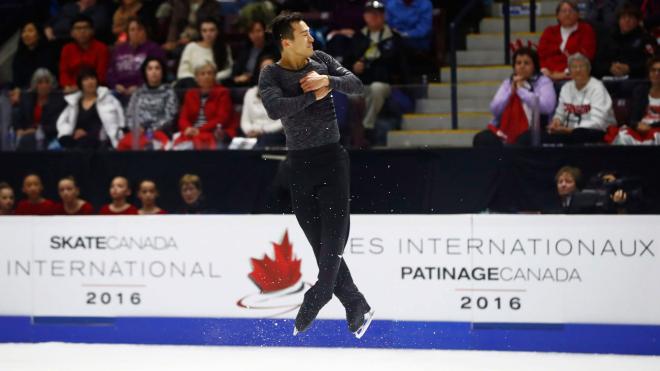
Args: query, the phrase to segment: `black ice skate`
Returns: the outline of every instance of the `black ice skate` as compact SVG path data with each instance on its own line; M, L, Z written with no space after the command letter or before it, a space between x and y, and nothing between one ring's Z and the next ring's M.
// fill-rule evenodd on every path
M308 305L306 305L307 300L304 300L300 308L295 320L293 335L296 336L298 333L306 331L311 325L315 319L318 314L319 310L314 310Z
M374 311L367 305L366 307L360 306L351 311L347 311L347 318L349 329L358 339L362 337L367 330L372 320L374 315Z

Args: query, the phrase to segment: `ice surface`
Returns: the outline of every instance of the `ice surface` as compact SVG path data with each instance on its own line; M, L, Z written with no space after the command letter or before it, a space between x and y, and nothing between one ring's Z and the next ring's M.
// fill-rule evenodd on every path
M423 350L303 348L186 346L120 345L53 343L31 344L0 344L0 371L206 371L255 370L284 371L305 370L322 371L326 370L339 371L361 370L374 371L402 370L465 371L517 371L521 370L548 371L617 371L628 370L633 371L660 370L660 357L546 353Z

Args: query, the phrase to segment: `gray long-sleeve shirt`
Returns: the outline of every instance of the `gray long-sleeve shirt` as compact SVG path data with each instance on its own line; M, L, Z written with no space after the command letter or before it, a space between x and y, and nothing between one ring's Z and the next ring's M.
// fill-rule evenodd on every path
M287 146L289 150L299 150L339 142L339 132L335 110L331 94L320 100L316 101L314 92L304 93L300 85L300 80L310 72L315 71L321 75L328 75L331 89L348 94L362 94L363 88L361 81L332 57L322 51L315 51L308 64L300 70L288 70L277 64L269 65L261 72L259 80L259 89L262 100L269 117L274 120L281 119L286 137Z

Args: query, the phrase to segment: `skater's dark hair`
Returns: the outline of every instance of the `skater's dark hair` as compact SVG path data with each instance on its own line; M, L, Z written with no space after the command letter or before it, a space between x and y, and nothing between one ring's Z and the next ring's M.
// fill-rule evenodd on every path
M142 75L144 81L147 86L148 84L147 73L146 74L148 64L154 61L160 64L162 74L161 79L161 84L162 84L165 78L166 71L166 67L164 62L159 58L158 57L150 56L145 59L142 64L140 68L140 71Z
M73 29L77 23L87 23L90 28L93 29L94 27L94 23L92 18L85 14L78 14L73 20L71 23L71 30L74 30Z
M13 188L8 184L10 183L4 182L0 182L0 191L4 189L8 189L12 191L13 193Z
M294 38L292 23L297 22L303 21L303 17L301 13L295 12L292 13L288 12L283 12L273 19L269 27L276 43L281 51L282 47L281 41L284 39L293 40Z
M89 66L85 66L80 69L80 70L77 77L76 84L77 82L77 87L82 91L83 88L82 85L83 80L90 78L92 78L96 80L98 85L99 81L98 76L96 70L93 68Z

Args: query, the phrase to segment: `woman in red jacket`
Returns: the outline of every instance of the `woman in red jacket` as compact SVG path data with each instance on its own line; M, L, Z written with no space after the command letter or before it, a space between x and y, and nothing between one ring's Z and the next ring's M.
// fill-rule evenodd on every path
M179 118L179 137L174 140L174 149L216 149L218 141L227 142L236 135L238 122L232 119L232 112L233 108L229 90L215 82L216 65L211 61L207 60L194 66L195 78L199 88L194 88L187 91Z
M596 35L592 27L587 23L580 20L577 2L573 0L564 0L559 2L556 10L556 14L559 24L554 26L547 27L543 33L539 42L538 52L542 69L541 72L555 81L560 80L568 79L567 60L569 56L578 52L586 56L589 60L593 62L596 50Z

